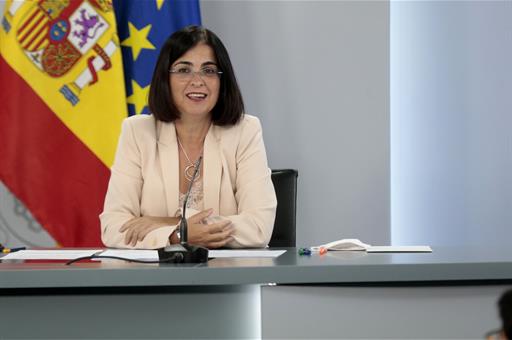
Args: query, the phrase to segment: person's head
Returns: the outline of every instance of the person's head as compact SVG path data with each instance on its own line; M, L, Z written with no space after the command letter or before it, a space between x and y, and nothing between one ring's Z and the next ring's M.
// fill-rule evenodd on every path
M502 330L505 335L506 339L512 339L512 290L508 290L508 291L504 293L501 297L498 302L499 311L502 322Z
M199 26L187 26L171 35L164 44L160 52L154 71L149 93L149 108L156 119L166 122L172 122L184 115L210 115L214 125L233 125L239 121L244 111L244 106L242 97L227 50L221 41L214 33L207 29Z

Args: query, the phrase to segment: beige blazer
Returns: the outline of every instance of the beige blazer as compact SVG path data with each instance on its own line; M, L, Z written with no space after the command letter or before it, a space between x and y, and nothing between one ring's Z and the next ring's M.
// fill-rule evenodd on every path
M232 241L226 246L234 248L267 246L272 233L277 203L269 169L259 120L255 116L245 115L237 125L229 127L221 127L212 124L206 136L204 145L203 182L204 193L203 197L204 209L213 208L213 215L218 215L230 219L235 229ZM102 241L107 247L132 248L124 242L125 234L118 231L123 224L134 217L147 216L174 216L179 207L179 159L177 139L174 124L156 121L152 115L131 116L124 120L105 200L104 210L100 216L101 223ZM169 226L157 229L148 234L144 240L137 243L134 248L154 249L167 245L169 237L177 226Z

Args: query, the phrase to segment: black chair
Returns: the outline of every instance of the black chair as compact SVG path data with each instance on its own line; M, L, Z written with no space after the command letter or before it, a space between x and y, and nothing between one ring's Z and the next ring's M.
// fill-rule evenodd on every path
M278 204L277 205L276 217L273 231L269 245L271 247L296 247L296 211L297 183L298 171L291 169L281 169L279 170L272 170L271 178L275 189Z

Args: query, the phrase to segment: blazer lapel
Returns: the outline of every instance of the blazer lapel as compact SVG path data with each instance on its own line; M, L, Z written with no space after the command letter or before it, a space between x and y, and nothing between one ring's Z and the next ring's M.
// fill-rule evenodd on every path
M204 151L204 162L203 166L204 174L203 178L204 204L204 209L213 208L214 210L214 214L218 215L220 211L220 188L222 172L222 162L220 154L220 142L215 134L216 127L212 124L205 138Z
M174 216L179 204L179 158L176 131L173 123L166 123L158 122L157 128L158 148L158 154L161 166L165 195L166 199L168 216Z

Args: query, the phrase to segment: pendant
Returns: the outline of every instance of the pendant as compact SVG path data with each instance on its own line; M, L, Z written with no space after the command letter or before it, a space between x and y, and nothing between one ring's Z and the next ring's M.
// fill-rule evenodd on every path
M195 165L193 164L191 164L186 167L185 166L184 174L185 178L190 182L192 181L194 173L195 167ZM200 177L201 173L200 175L200 171L202 170L198 169L198 177Z

